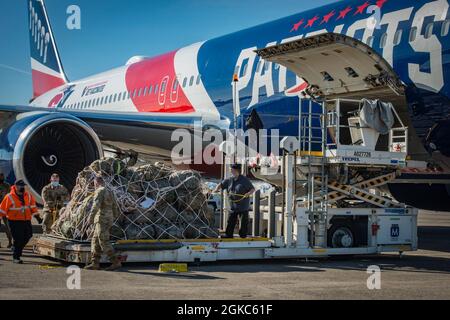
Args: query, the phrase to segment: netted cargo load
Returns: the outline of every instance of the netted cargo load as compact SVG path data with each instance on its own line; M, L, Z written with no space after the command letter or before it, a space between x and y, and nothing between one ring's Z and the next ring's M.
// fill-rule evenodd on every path
M105 187L112 192L119 212L118 216L111 231L112 240L145 240L180 239L197 239L218 238L218 233L214 219L214 209L208 206L207 195L208 189L197 172L191 171L176 171L161 163L129 168L122 161L111 158L106 158L95 162L81 172L78 176L76 185L72 193L72 198L69 204L61 210L59 218L52 227L53 234L68 239L83 241L89 241L92 237L94 229L91 222L94 189L94 182L96 175L101 174L105 181Z

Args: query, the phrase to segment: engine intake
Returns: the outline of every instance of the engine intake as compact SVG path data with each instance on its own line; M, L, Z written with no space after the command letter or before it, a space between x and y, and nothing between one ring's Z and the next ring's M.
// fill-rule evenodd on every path
M52 173L59 173L62 183L71 191L75 185L78 173L94 161L103 156L102 146L98 137L88 124L73 116L60 113L30 113L17 116L16 120L7 129L2 131L2 140L7 139L13 155L11 160L12 171L8 177L12 181L12 173L15 179L23 179L28 185L31 192L36 198L39 203L43 202L40 195L44 186L48 184ZM2 159L5 163L4 153ZM4 145L4 149L8 147Z

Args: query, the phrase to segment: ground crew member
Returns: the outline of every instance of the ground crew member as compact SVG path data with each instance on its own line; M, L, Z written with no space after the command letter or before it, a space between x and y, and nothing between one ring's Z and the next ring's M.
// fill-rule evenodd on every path
M2 218L6 216L8 220L9 225L14 242L13 262L17 264L22 264L23 262L21 258L23 250L33 235L32 230L32 223L31 225L32 216L38 214L38 209L34 197L26 191L26 183L22 180L18 180L11 189L11 191L4 199L0 205L0 215Z
M234 238L234 232L239 216L240 218L240 230L239 234L241 238L246 238L248 234L248 229L250 205L250 197L256 190L249 179L241 174L242 170L242 166L238 164L234 164L231 169L232 177L224 181L216 187L215 193L221 190L227 190L229 196L231 211L228 219L228 223L226 231L226 238Z
M10 193L11 186L6 182L5 183L5 178L3 173L0 173L0 204L6 196L6 195ZM7 248L10 249L12 246L12 238L8 223L6 217L3 217L0 221L0 228L1 226L2 219L5 225L5 230L8 240L8 244ZM0 244L0 249L1 247L1 242Z
M95 180L95 186L96 190L94 196L92 209L90 217L91 221L90 222L94 224L94 234L91 243L91 264L86 267L87 270L99 270L102 254L105 254L110 260L112 264L106 271L114 271L122 267L120 260L116 254L110 242L110 231L119 214L118 209L113 198L112 194L105 186L104 180L101 176L97 176Z
M42 225L44 234L51 233L51 228L55 221L57 220L59 212L67 203L70 199L70 195L68 190L64 186L60 184L60 179L59 175L55 173L51 176L51 180L50 184L45 187L42 192L42 198L44 203L43 216L43 220Z

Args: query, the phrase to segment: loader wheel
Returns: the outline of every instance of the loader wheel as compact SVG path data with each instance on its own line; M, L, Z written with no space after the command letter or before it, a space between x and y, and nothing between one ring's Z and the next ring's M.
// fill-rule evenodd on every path
M328 237L328 246L332 248L351 248L355 246L355 238L354 233L350 226L346 224L336 224L329 230Z

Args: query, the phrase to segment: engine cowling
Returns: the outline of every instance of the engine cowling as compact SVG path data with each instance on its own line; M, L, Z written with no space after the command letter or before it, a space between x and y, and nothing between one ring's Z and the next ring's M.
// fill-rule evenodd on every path
M33 112L16 115L10 115L9 119L2 119L0 138L0 169L11 183L18 179L23 179L28 185L30 191L36 198L38 202L43 202L40 195L44 186L48 184L52 173L60 174L62 184L71 190L75 185L78 173L94 161L103 156L102 145L97 135L87 123L73 116L66 114L54 112Z

